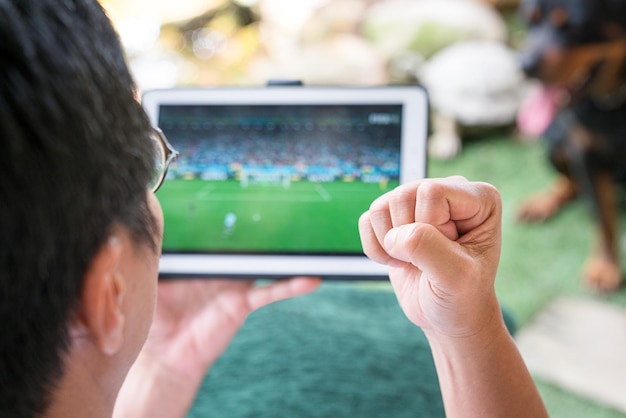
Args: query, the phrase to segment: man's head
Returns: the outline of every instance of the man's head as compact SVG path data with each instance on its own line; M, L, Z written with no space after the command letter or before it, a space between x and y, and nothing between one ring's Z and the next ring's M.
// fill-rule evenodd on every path
M110 237L121 229L137 248L154 256L160 243L158 222L149 210L146 186L152 173L153 152L149 138L149 122L135 98L136 94L116 34L96 0L0 0L0 322L3 326L0 350L0 411L12 417L31 416L44 409L50 392L64 371L62 360L71 347L70 328L83 303L84 280L98 253L110 243Z

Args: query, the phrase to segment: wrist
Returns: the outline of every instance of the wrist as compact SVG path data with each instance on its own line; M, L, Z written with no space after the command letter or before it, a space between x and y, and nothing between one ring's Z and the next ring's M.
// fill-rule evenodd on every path
M432 349L433 357L438 374L447 417L522 417L547 417L546 411L529 372L504 322L499 306L497 313L473 334L453 335L430 332L426 334Z
M464 349L475 346L479 348L486 344L494 337L507 330L500 305L494 292L490 294L482 295L477 299L481 303L462 303L456 302L445 308L453 313L444 316L440 313L430 320L429 325L422 327L427 338L432 346L440 346L444 349L461 347Z

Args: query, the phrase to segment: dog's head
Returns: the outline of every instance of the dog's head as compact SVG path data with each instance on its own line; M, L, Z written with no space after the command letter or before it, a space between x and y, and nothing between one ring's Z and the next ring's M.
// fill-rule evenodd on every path
M537 78L545 83L579 93L584 90L586 94L603 94L623 84L625 79L626 45L626 0L523 0L520 9L522 18L527 26L527 42L522 55L522 66L527 75Z

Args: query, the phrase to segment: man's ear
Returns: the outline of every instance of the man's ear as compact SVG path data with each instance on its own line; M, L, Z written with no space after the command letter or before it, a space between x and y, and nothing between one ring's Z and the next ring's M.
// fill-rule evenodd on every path
M125 316L122 304L126 289L126 285L120 268L123 243L116 237L111 237L102 245L89 265L84 278L79 316L90 338L103 354L112 355L118 352L122 345Z

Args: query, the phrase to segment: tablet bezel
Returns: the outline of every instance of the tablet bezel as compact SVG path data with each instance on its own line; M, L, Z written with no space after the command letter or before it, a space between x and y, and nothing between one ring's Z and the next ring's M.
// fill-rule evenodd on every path
M404 86L362 87L317 87L287 86L253 87L187 88L177 88L147 91L143 96L142 104L152 124L158 126L160 105L356 105L399 104L403 105L400 172L400 184L426 177L427 173L427 143L429 114L427 93L420 85ZM318 276L325 279L344 280L378 280L388 278L387 267L373 262L364 255L348 255L256 254L188 253L164 250L160 260L159 275L163 278L188 277L215 278L281 278L295 276Z

